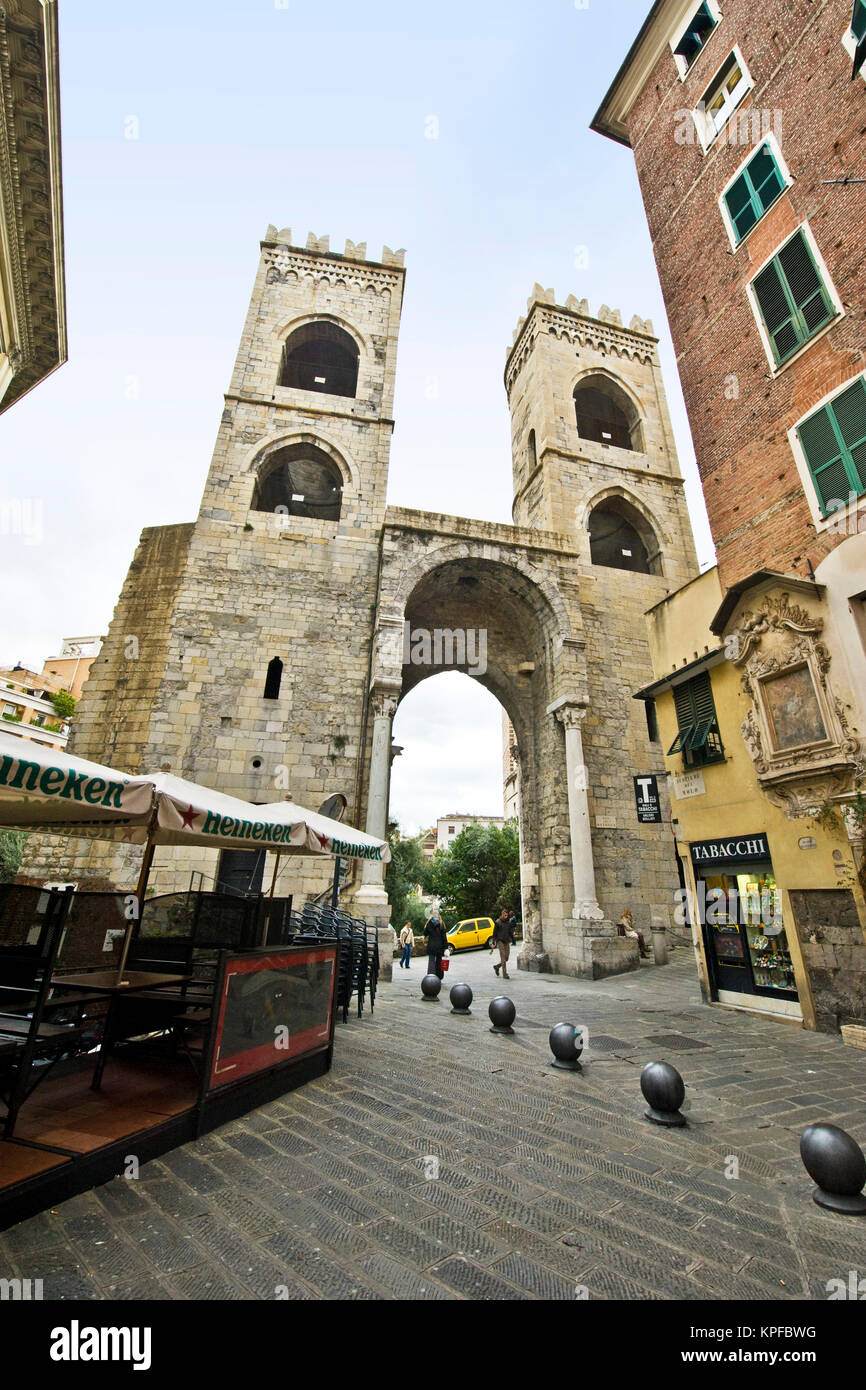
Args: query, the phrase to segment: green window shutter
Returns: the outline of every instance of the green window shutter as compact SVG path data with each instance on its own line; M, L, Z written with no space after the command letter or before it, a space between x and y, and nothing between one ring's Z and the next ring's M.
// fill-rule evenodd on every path
M717 22L711 13L707 4L702 3L693 16L685 32L676 47L674 52L683 58L689 66L700 51Z
M784 189L785 183L769 144L763 144L743 172L724 196L726 205L739 243L775 201Z
M673 688L679 733L668 751L668 755L680 752L687 763L695 762L688 755L694 752L702 754L696 761L710 761L723 755L718 729L710 675L706 671Z
M859 496L866 490L866 385L861 378L832 401L804 421L797 431L824 515L828 515L847 503L851 492Z
M851 28L855 38L859 44L866 36L866 3L862 0L854 0Z
M798 231L755 279L753 285L763 319L771 339L776 362L780 364L834 316L835 311L828 293L822 281L802 231Z

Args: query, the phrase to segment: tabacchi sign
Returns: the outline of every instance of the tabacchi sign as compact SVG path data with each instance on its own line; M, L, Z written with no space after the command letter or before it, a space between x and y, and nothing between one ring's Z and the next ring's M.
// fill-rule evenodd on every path
M733 837L692 842L690 849L692 861L695 866L703 866L716 863L725 864L770 859L770 853L765 832L754 834Z

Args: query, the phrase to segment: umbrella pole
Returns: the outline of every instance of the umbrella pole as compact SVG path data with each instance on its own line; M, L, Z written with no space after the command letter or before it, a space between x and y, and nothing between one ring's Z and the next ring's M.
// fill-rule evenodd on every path
M137 920L142 915L144 896L155 852L154 834L156 827L154 818L151 823L149 830L136 891L137 909ZM130 924L125 936L116 981L119 986L122 980L135 923L134 919Z
M279 852L275 852L275 858L274 867L269 894L269 898L273 900L279 865L281 856L280 856Z

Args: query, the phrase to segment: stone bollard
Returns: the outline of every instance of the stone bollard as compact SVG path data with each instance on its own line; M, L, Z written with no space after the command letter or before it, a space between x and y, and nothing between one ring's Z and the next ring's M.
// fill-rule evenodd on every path
M652 935L654 962L657 965L666 965L668 962L668 951L666 929L665 925L657 926L653 925L652 930Z
M497 996L490 1001L488 1012L492 1025L489 1031L496 1034L513 1034L514 1030L512 1026L516 1015L516 1008L512 1000L506 996Z
M866 1215L866 1195L862 1192L866 1181L866 1158L856 1141L847 1132L832 1124L817 1123L807 1127L801 1136L800 1152L803 1163L811 1177L818 1185L812 1194L815 1203L829 1210L846 1215Z
M421 990L423 998L423 1002L438 1002L438 996L440 992L442 983L438 976L432 973L424 976L421 981Z
M644 1116L654 1123L669 1127L683 1127L687 1122L680 1109L685 1097L685 1087L681 1076L675 1068L665 1062L650 1062L645 1065L640 1076L640 1086L648 1105Z
M450 990L451 1014L466 1015L471 1014L471 1005L473 998L473 991L468 984L460 982L453 985Z

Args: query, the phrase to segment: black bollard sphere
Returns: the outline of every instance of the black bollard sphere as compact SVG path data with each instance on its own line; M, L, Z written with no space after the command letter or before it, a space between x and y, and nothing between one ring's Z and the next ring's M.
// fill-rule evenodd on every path
M819 1123L808 1126L801 1135L800 1148L801 1158L809 1174L818 1185L813 1194L813 1200L822 1207L843 1214L859 1215L866 1214L866 1197L862 1190L866 1181L866 1158L855 1140L845 1131L835 1125Z
M452 1006L451 1013L466 1015L471 1013L470 1007L473 997L473 992L470 986L464 983L456 983L451 987L449 996Z
M554 1057L551 1065L556 1068L573 1071L582 1070L579 1060L582 1050L582 1046L580 1030L565 1022L560 1022L551 1029L549 1035L549 1045Z
M512 1000L506 996L497 996L491 1000L488 1011L492 1026L490 1030L492 1033L505 1034L513 1034L514 1030L511 1026L516 1016L516 1008Z
M424 976L421 981L421 990L424 997L424 1002L438 1002L438 998L441 988L441 981L437 975L431 973Z
M686 1125L686 1118L679 1110L685 1096L685 1087L681 1075L672 1065L662 1062L652 1062L645 1065L641 1072L640 1083L642 1092L649 1105L645 1115L652 1122L671 1127L680 1127Z

